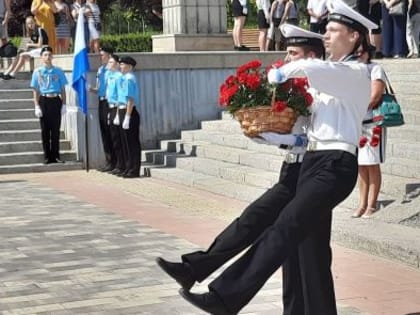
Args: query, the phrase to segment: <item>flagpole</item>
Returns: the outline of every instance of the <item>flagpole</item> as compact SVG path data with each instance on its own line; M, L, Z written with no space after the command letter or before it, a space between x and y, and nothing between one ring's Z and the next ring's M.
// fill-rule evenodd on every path
M86 83L86 77L89 70L89 62L88 53L85 40L84 15L80 13L77 20L74 48L73 71L73 81L72 85L77 94L78 102L80 108L85 120L85 160L86 172L89 172L89 152L88 129L88 113Z
M88 115L84 115L85 121L85 152L86 168L86 172L89 172L89 147L88 130Z

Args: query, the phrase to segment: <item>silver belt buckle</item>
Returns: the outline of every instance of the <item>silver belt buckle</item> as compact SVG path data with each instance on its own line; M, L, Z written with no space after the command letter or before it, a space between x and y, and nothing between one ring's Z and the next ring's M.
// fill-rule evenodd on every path
M315 151L317 147L317 142L315 141L310 141L308 144L307 150L310 151Z
M287 154L285 159L286 163L293 164L291 163L296 163L298 159L298 155L296 154L289 153Z

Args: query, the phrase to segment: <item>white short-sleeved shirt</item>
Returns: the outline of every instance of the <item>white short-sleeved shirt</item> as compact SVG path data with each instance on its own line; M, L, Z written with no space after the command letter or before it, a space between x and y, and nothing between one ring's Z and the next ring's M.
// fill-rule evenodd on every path
M308 139L314 141L339 141L358 146L361 133L361 127L363 119L366 114L370 98L371 89L371 85L369 73L367 65L357 62L350 61L344 62L338 62L324 61L316 59L306 59L288 63L276 71L280 71L285 80L294 77L306 76L311 88L317 91L314 95L314 101L311 107L312 114L308 130Z
M326 13L327 11L326 0L309 0L307 6L307 10L311 9L314 13L318 15L322 15ZM316 23L320 22L319 19L316 18L312 16L310 18L310 23Z

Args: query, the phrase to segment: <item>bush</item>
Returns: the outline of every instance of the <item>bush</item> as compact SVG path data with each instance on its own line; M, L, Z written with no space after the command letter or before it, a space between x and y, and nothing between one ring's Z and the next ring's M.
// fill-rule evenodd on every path
M103 35L100 39L101 45L108 47L112 47L115 52L152 52L152 41L151 36L156 33L149 32L147 33L137 33L118 35Z

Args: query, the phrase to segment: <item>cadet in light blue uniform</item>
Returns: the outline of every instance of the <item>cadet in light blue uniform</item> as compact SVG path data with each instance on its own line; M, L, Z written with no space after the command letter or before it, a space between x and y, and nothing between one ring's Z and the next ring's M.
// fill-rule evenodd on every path
M119 86L122 75L119 69L119 58L115 55L111 55L109 59L107 67L108 71L107 71L105 76L106 86L106 97L108 101L109 111L109 124L111 137L111 141L116 160L115 161L114 169L109 172L114 175L122 176L125 170L125 164L123 155L121 142L122 132L120 125L118 114L118 96Z
M132 178L139 177L140 173L140 166L141 146L139 137L140 117L137 108L140 104L140 96L139 89L136 78L133 72L136 62L132 57L126 56L120 58L120 70L123 75L120 81L118 93L118 97L119 109L118 109L120 121L122 122L122 146L125 163L125 170L122 176L125 178Z
M42 66L34 70L30 86L33 90L34 96L35 114L40 120L42 140L44 155L44 164L53 163L61 163L59 152L59 140L61 120L61 114L66 113L66 100L65 85L67 85L67 80L62 69L52 65L52 48L48 46L42 48L41 53Z
M111 55L113 51L109 48L102 47L100 50L100 56L102 65L99 68L97 72L96 83L96 87L90 88L90 92L97 93L98 97L98 110L99 124L105 157L105 165L99 168L98 170L104 172L112 171L115 167L116 163L116 155L113 150L109 121L109 109L108 102L106 96L106 83L105 78L107 71L107 65Z

